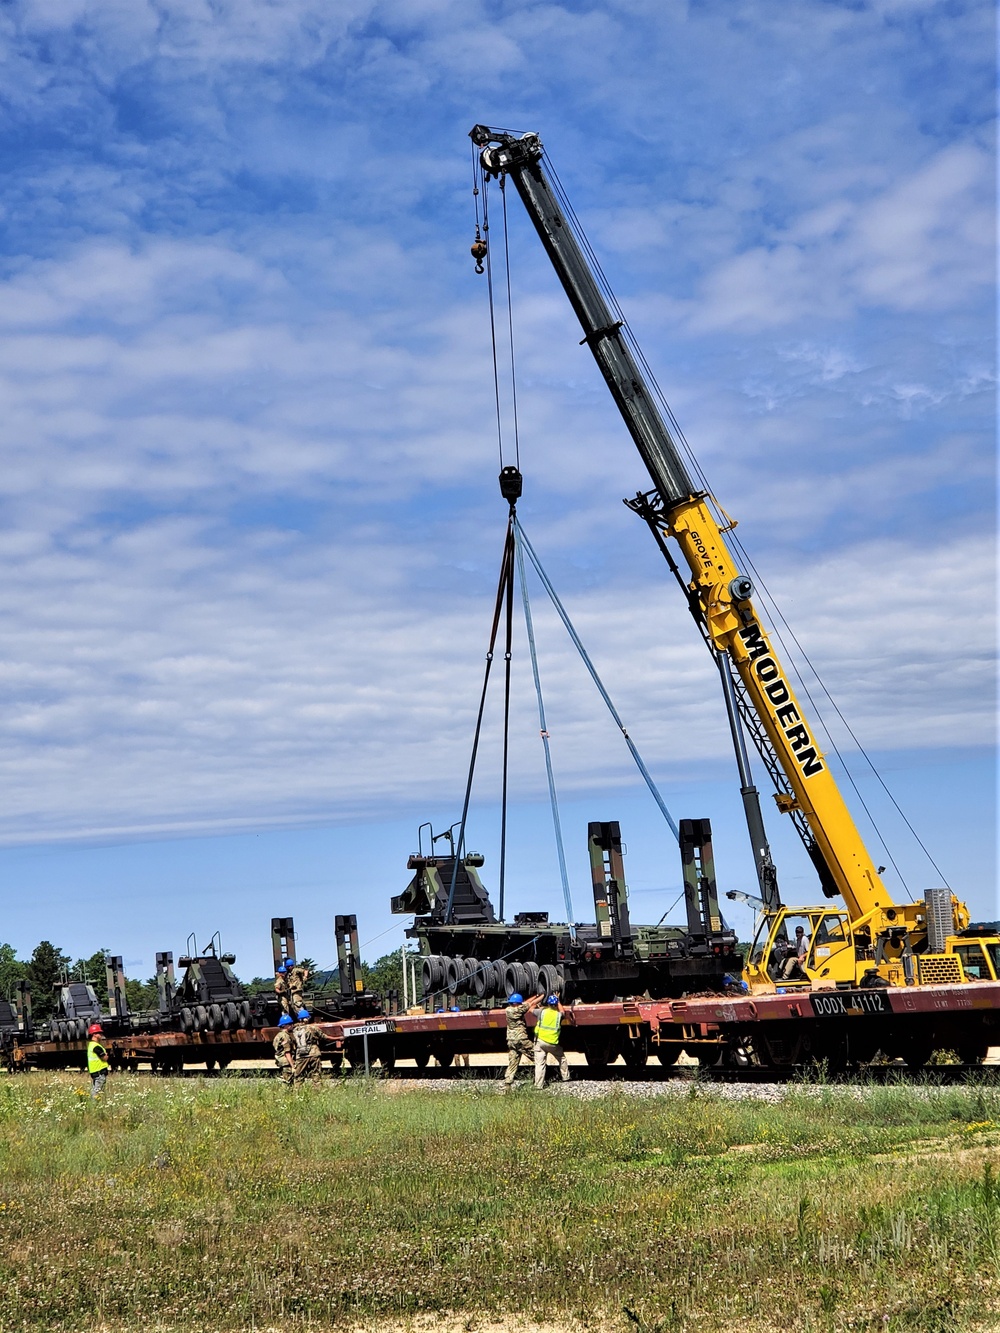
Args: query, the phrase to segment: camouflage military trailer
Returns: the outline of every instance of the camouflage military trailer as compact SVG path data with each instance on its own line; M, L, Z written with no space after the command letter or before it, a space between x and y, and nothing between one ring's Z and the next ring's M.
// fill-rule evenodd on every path
M680 825L687 926L631 925L627 902L620 830L617 821L589 823L588 834L596 919L593 924L550 923L547 912L519 912L510 923L499 921L478 872L484 861L479 854L438 856L420 851L407 861L415 875L404 892L391 900L392 913L415 915L407 934L421 943L423 997L434 1007L450 1006L461 995L485 1005L503 1001L511 994L557 994L570 1001L603 1002L638 995L661 998L725 988L727 973L740 974L743 960L735 933L724 925L718 905L709 820L683 820Z
M253 1009L244 989L233 971L235 954L222 953L217 934L203 951L198 951L196 946L190 953L178 959L178 965L185 970L176 987L170 986L170 1016L175 1017L182 1032L220 1032L251 1028L254 1024ZM167 955L158 955L158 977L161 970L161 959ZM169 969L172 981L172 961Z

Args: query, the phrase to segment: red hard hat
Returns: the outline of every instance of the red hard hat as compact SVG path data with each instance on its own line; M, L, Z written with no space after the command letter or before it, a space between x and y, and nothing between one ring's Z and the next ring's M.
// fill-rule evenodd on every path
M101 1025L96 1023L89 1026L88 1031L88 1036L103 1035Z

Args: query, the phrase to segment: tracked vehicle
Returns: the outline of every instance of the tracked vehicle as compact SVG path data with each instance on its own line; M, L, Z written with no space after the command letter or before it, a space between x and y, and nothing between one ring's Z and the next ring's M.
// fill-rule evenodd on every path
M391 900L392 912L416 914L408 936L421 942L423 994L429 999L466 995L489 1005L512 994L554 993L572 1001L600 1002L638 995L660 998L721 988L744 965L736 936L725 924L718 903L709 820L680 821L687 927L631 924L627 898L619 822L590 822L588 836L595 909L594 924L550 923L547 912L520 912L509 922L499 921L479 873L484 859L478 854L437 856L422 850L409 858L408 867L416 873L405 891Z

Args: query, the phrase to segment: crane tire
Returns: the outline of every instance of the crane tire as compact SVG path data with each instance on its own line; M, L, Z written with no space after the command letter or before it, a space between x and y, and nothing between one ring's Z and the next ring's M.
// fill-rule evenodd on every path
M195 1031L200 1032L207 1030L209 1023L209 1018L208 1009L203 1005L198 1005L194 1007Z
M425 998L437 989L439 972L437 955L424 956L421 966L421 982L422 992Z
M478 998L483 999L487 995L492 979L492 964L487 960L476 960L476 968L470 979L470 987L473 994Z
M209 1029L215 1032L221 1031L223 1023L223 1013L220 1005L214 1003L209 1005L207 1010L208 1018L208 1025Z
M525 973L526 983L526 989L525 994L537 994L540 987L539 979L541 970L537 964L531 960L522 964Z
M230 1001L226 1003L223 1009L224 1019L224 1028L231 1031L237 1029L239 1025L239 1009L235 1002Z
M190 1008L186 1007L181 1009L179 1016L179 1023L180 1029L183 1033L187 1034L192 1032L194 1028L194 1016Z
M459 956L447 958L445 985L449 995L454 996L458 994L464 974L463 959Z

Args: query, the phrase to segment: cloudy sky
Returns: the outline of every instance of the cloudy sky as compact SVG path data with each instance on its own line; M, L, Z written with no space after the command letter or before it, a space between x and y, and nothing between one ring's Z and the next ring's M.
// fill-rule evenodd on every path
M477 121L539 132L685 432L794 632L950 881L984 914L995 913L993 7L987 0L760 0L749 8L718 2L476 0L15 0L0 7L3 138L0 490L0 862L6 917L0 936L26 949L45 933L76 954L110 943L148 970L154 950L222 925L255 968L263 965L269 914L301 910L322 956L330 915L352 907L381 932L418 822L457 819L503 531L485 284L473 272L470 126ZM752 872L734 809L717 682L646 529L619 502L648 484L535 237L512 199L509 230L526 526L638 742L680 813L711 814L740 885ZM575 816L566 838L580 846L586 819L640 808L633 774L577 662L539 600L536 613L558 781ZM518 642L514 768L526 891L555 883L530 677ZM486 743L472 843L495 845L496 748ZM883 831L917 891L938 880L897 820ZM632 841L632 879L654 897L680 876ZM831 731L871 803L853 744L831 712Z

